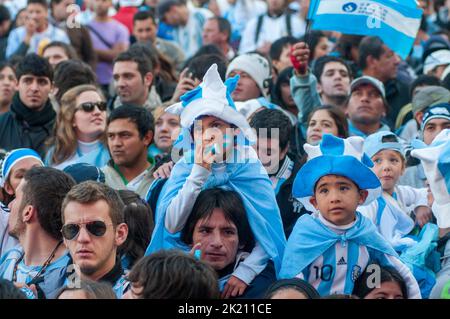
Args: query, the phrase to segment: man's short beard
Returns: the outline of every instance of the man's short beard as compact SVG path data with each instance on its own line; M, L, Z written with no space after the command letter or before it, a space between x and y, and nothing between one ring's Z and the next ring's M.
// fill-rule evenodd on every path
M14 226L14 228L10 230L8 230L8 234L18 240L19 240L20 235L21 235L24 233L25 229L25 223L23 223L19 218L18 220Z
M368 118L364 116L354 116L349 119L353 122L356 123L358 123L364 125L370 125L378 123L381 123L381 119L379 118Z

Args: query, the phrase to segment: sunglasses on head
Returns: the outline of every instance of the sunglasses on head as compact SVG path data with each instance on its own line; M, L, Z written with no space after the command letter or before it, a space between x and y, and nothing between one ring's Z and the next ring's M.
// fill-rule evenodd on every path
M98 101L100 102L87 102L80 104L77 108L77 109L81 109L86 112L91 112L95 109L96 105L97 107L100 111L106 111L107 107L107 106L106 102L102 101Z
M102 236L106 233L107 227L108 226L105 222L101 221L93 221L89 222L76 224L75 223L69 224L64 225L61 230L63 237L68 240L72 240L76 238L78 235L81 229L82 225L85 225L86 228L89 233L97 237L101 237Z

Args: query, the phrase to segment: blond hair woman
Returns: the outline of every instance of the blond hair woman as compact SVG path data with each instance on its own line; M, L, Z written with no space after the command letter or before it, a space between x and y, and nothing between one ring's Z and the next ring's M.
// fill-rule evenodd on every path
M61 99L60 109L57 118L54 135L48 143L50 147L45 160L45 164L63 170L66 166L77 163L87 163L99 167L103 167L110 158L105 142L106 118L106 104L105 99L100 89L92 85L80 85L71 89L64 94Z

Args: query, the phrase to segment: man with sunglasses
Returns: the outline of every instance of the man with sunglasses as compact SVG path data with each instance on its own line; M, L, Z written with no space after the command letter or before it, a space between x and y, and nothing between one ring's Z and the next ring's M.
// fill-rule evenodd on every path
M11 281L28 293L29 298L54 298L59 289L63 286L66 279L66 271L70 261L70 257L63 242L60 230L62 226L61 215L61 205L64 197L75 184L74 180L64 172L49 167L34 167L27 171L16 190L16 197L9 205L10 213L8 222L9 234L19 239L20 245L5 253L0 262L0 277Z
M29 54L20 62L16 70L18 82L18 92L14 95L11 106L9 111L0 116L0 147L6 150L10 150L24 147L33 149L39 153L43 158L45 154L45 148L44 141L52 134L56 116L56 114L49 99L49 94L53 86L53 73L52 68L47 60L35 54Z
M105 175L105 184L117 190L126 189L136 192L144 199L148 190L153 181L154 159L148 155L148 147L152 142L154 134L154 120L150 111L143 107L131 105L122 105L111 112L107 122L107 140L110 153L112 159L102 169Z
M62 205L62 214L63 226L61 231L64 238L64 242L68 249L75 265L76 274L82 278L110 283L119 299L128 290L129 282L124 279L124 272L116 249L125 242L128 234L128 228L124 221L124 204L115 190L101 183L90 181L85 181L72 188L65 198ZM74 279L73 275L68 277ZM73 284L69 281L68 285Z

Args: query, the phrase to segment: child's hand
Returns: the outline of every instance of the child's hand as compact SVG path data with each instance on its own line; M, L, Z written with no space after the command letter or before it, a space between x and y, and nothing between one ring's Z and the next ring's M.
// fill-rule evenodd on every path
M204 148L201 142L198 143L195 143L195 163L205 168L210 171L211 171L211 164L216 160L217 154L215 150L215 145L206 145Z
M432 219L432 213L430 208L426 206L420 206L415 209L416 222L421 228Z
M156 179L160 178L162 179L171 177L170 176L172 168L173 170L174 163L173 161L169 161L169 162L163 164L153 173L153 177Z
M243 294L248 285L246 283L234 276L231 276L226 285L222 293L221 298L223 299L227 299L231 297L235 297L239 296Z
M308 71L308 64L310 53L308 46L305 42L298 42L293 45L291 49L291 53L290 58L296 73L299 75L306 75Z

